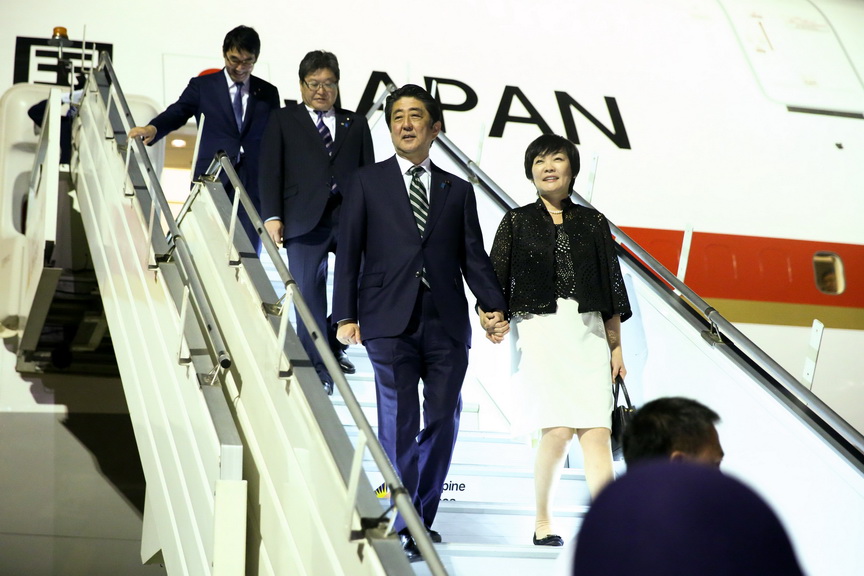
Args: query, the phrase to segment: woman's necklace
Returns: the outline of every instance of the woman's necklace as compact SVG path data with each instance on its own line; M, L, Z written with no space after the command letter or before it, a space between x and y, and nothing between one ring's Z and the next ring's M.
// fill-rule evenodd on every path
M559 210L551 210L547 209L548 213L555 215L561 214L563 213L563 209Z

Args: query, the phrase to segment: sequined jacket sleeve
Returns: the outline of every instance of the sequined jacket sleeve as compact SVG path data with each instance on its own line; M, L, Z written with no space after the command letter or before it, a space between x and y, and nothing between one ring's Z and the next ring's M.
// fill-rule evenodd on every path
M504 294L505 300L508 304L511 302L512 286L510 273L511 267L511 257L513 233L513 210L509 210L505 215L500 223L496 233L490 253L490 258L492 262L494 271Z
M555 225L539 199L536 203L507 211L499 226L491 251L492 264L509 305L510 315L518 315L552 313L556 311L554 256L555 244ZM623 321L632 315L612 236L605 216L596 210L574 204L568 201L564 204L563 227L569 237L575 276L575 288L573 296L579 303L579 312L600 311L605 321L618 313Z

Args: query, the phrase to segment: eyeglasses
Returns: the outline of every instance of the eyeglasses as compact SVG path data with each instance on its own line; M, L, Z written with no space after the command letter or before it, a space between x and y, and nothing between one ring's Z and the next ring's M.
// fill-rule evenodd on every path
M336 90L338 86L338 82L329 82L323 83L316 81L304 81L303 82L306 86L309 89L313 92L317 92L321 88L322 88L329 92Z
M244 67L253 66L256 61L255 57L243 59L239 59L233 55L224 58L231 66L238 67L242 66Z

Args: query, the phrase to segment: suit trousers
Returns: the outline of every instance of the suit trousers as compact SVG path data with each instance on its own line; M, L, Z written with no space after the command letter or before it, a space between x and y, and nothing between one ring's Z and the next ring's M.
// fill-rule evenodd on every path
M401 336L371 339L364 342L375 373L378 412L379 440L398 473L422 520L429 528L435 519L458 433L462 403L461 390L468 364L468 346L451 338L447 333L433 303L431 292L421 284L416 303L408 326ZM418 385L423 380L423 428L421 431L420 404ZM400 514L394 527L398 531L406 526Z
M341 198L333 197L329 202L320 222L314 229L302 236L285 241L289 271L294 278L305 301L322 335L326 334L331 350L338 351L346 348L336 340L336 331L328 317L328 306L326 285L328 274L328 261L329 253L335 253L337 247L338 227L338 214L340 207ZM322 381L333 382L312 340L306 327L298 316L296 320L297 334L305 350Z

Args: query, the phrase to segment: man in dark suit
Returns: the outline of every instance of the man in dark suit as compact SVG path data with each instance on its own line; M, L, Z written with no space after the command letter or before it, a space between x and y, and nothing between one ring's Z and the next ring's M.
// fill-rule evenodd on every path
M334 106L338 97L339 65L335 54L314 50L306 55L298 66L302 103L282 109L272 115L264 134L260 167L261 173L262 214L267 230L274 242L284 245L290 270L320 330L326 330L330 346L344 372L351 374L356 370L345 353L345 347L336 340L335 331L328 319L326 285L329 253L336 253L343 188L350 174L359 167L375 162L371 134L365 116ZM298 318L298 335L328 394L332 394L333 382L306 328Z
M234 166L247 192L260 213L260 203L258 189L258 163L262 137L271 110L278 109L280 104L277 87L251 74L260 52L260 39L255 29L240 25L226 34L222 47L225 66L221 72L192 78L178 100L145 126L132 128L128 135L130 139L140 136L145 144L151 145L171 132L180 128L193 116L200 127L202 114L205 120L200 137L196 166L193 170L193 180L204 173L218 151L222 150L233 160ZM260 239L242 209L240 218L254 247L260 247ZM222 177L229 195L234 191Z
M351 180L343 209L335 274L333 318L339 320L338 338L348 344L364 343L375 372L378 407L379 439L399 474L434 542L441 538L432 528L459 428L462 384L467 367L471 333L463 277L478 300L479 309L487 311L480 319L489 339L497 343L510 327L503 317L507 306L484 247L472 185L430 163L429 150L441 128L441 113L437 102L419 86L407 85L393 92L386 101L385 115L397 155L387 160L359 170ZM400 515L395 522L406 554L413 561L421 556ZM421 431L418 383L423 380L423 427Z

